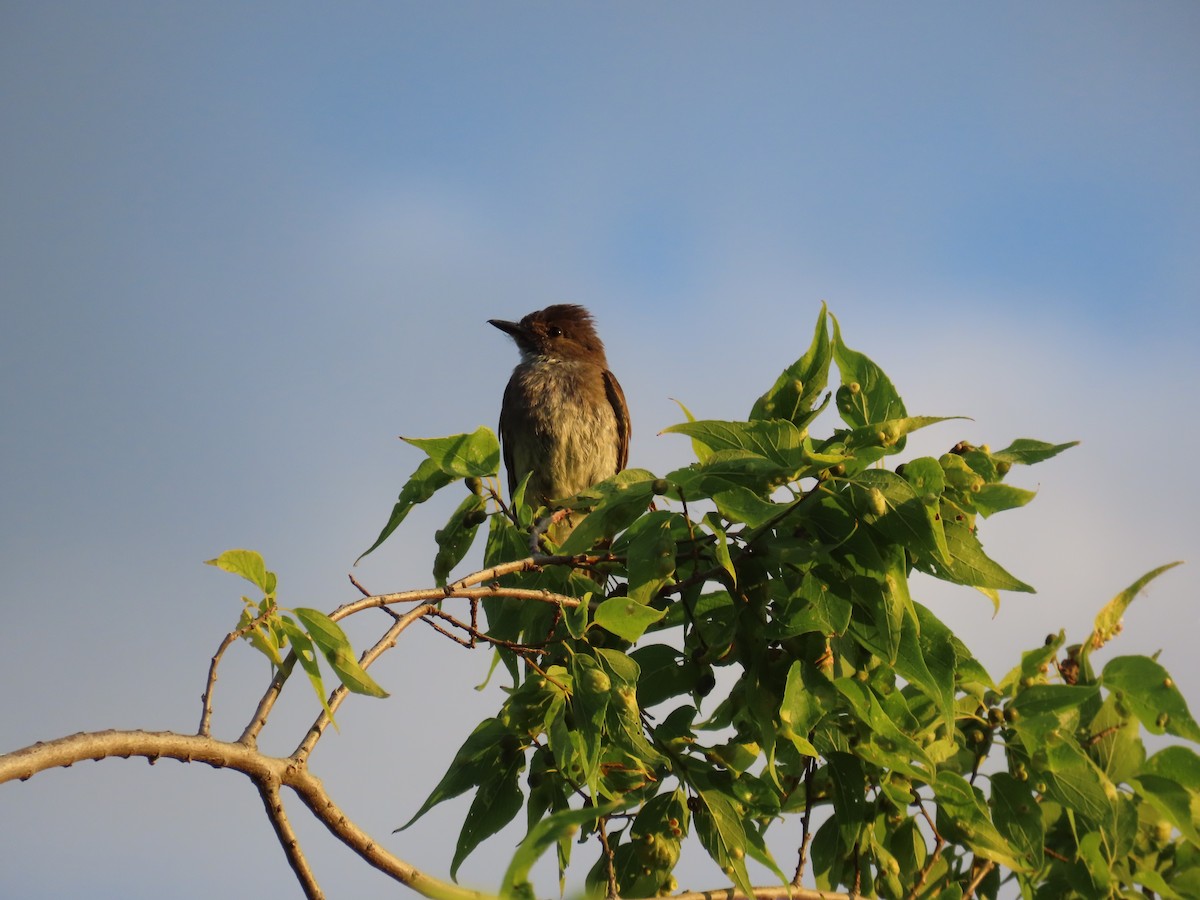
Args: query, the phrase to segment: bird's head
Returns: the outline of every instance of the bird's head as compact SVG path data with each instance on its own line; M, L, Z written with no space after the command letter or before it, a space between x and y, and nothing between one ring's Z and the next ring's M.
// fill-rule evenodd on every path
M591 314L581 306L570 304L555 304L527 315L518 322L493 319L488 323L512 336L524 359L542 358L592 362L603 368L607 367L603 345L595 330Z

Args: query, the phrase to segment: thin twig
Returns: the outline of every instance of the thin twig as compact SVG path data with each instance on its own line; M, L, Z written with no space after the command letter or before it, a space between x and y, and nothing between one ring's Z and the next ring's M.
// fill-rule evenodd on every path
M802 817L802 841L799 853L798 864L791 884L795 887L800 887L804 871L806 867L808 849L814 835L810 830L810 824L813 805L813 778L816 760L808 756L805 761L804 776L805 802L805 810Z
M521 528L520 523L514 509L511 508L505 503L500 494L498 481L489 478L487 485L488 493L499 509L512 523L516 527Z
M308 900L324 900L324 895L299 845L298 839L287 817L280 794L278 782L272 779L261 778L255 780L269 820L283 849L289 864Z
M1086 748L1090 748L1112 734L1121 731L1122 725L1115 725L1104 729L1089 737L1082 745Z
M472 650L479 641L508 649L520 654L530 654L537 655L543 652L550 641L537 645L525 645L493 637L479 630L475 624L467 624L441 609L433 608L426 615L425 622L440 633L464 647ZM460 638L433 622L434 617L439 618L464 631L470 636L470 640ZM473 603L473 610L477 605Z
M850 895L845 893L810 889L799 889L790 885L774 885L753 888L752 900L851 900ZM669 900L750 900L745 893L736 889L724 888L701 891L689 891L669 896Z
M946 843L924 805L923 799L914 789L913 794L915 804L931 830L935 840L935 848L933 854L927 859L911 889L907 896L907 900L914 900L924 885L931 871L938 861Z
M227 634L211 659L205 688L202 694L202 714L197 733L202 736L210 736L213 711L212 699L215 689L218 667L225 651L235 642L259 626L268 618L275 613L275 607L271 605L243 626Z
M967 887L963 895L963 900L970 900L981 882L991 871L995 867L996 863L991 860L987 860L983 865L978 866L978 870Z
M607 878L607 900L617 900L618 896L619 886L617 882L615 864L615 854L610 847L606 831L607 823L607 816L601 816L598 821L598 830L605 857Z
M541 602L574 608L584 603L581 599L543 589L509 588L494 582L484 587L456 588L453 584L442 588L431 588L408 591L395 594L376 595L349 603L329 615L336 621L364 610L402 603L439 601L456 598L475 600L497 597Z
M256 746L258 736L265 725L269 714L282 690L294 667L297 659L295 652L290 651L275 673L269 686L257 705L253 715L240 736L238 742L250 747Z
M506 597L512 599L536 601L575 607L582 603L579 599L548 591L501 587L496 579L515 572L536 570L546 565L576 565L580 563L603 561L611 557L582 555L578 557L549 556L529 558L499 565L467 576L443 588L428 588L390 594L369 596L343 605L329 614L332 620L337 621L367 609L382 608L392 604L412 602L424 603L458 597L474 601L489 597ZM249 746L254 746L281 691L296 663L295 652L289 652L257 706L239 741ZM468 586L486 581L491 582L487 587L473 588Z

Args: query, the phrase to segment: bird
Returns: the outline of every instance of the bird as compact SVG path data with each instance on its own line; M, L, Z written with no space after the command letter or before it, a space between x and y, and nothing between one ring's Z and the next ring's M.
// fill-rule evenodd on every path
M556 304L528 314L517 322L490 318L488 322L514 339L521 356L504 390L499 427L510 497L527 473L530 477L525 493L527 500L546 506L579 493L623 470L627 464L631 429L629 411L623 390L608 366L604 347L595 329L593 317L584 307L573 304Z

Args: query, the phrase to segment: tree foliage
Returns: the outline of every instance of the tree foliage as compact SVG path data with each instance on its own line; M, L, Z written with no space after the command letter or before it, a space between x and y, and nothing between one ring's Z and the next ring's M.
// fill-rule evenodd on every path
M1097 670L1090 656L1112 637L1133 595L1167 566L1146 575L1099 612L1093 633L1076 645L1055 634L995 680L961 640L909 591L913 571L979 590L998 605L1000 592L1033 590L985 552L978 533L984 518L1029 503L1033 492L1005 483L1011 468L1044 462L1073 445L1022 439L1001 450L959 442L941 456L901 461L907 434L945 419L910 415L890 379L869 357L846 346L836 320L822 309L808 350L754 403L746 421L688 420L665 431L689 436L697 461L663 475L630 469L563 503L573 527L557 547L534 510L499 496L496 439L489 430L414 443L426 452L373 549L390 535L414 504L467 479L468 495L439 534L434 575L442 585L486 521L485 568L537 555L496 580L497 596L482 598L486 632L510 684L499 710L476 727L411 822L442 801L473 791L450 874L481 842L524 813L528 833L502 888L510 896L529 896L528 867L539 854L555 847L561 873L575 860L577 829L597 837L585 863L591 886L632 898L671 891L683 839L692 833L733 886L753 893L747 859L757 860L785 886L811 878L818 887L889 897L995 896L1002 882L1015 882L1025 897L1200 896L1200 756L1179 742L1148 756L1142 731L1197 742L1200 731L1165 668L1145 656L1116 657ZM792 815L803 821L795 859L776 860L767 844L768 830ZM578 603L513 603L500 589L540 590ZM840 422L826 434L812 427L832 399Z
M1009 672L996 679L909 586L914 572L978 590L998 605L1001 591L1033 590L986 553L978 533L988 516L1028 504L1034 493L1005 482L1013 467L1042 463L1073 445L1021 439L998 451L960 441L939 457L901 459L909 433L947 419L910 415L890 379L869 357L846 346L836 320L822 308L808 348L752 406L746 421L687 420L666 430L689 438L697 461L662 475L629 469L548 511L500 494L498 441L491 430L407 442L425 453L368 554L393 535L415 505L464 483L468 491L436 538L432 588L365 596L327 613L278 605L275 576L253 550L229 550L209 562L257 588L211 660L197 733L113 731L78 734L0 755L0 784L85 759L138 756L202 762L249 776L306 897L324 897L285 812L280 789L287 786L329 831L371 865L433 900L485 900L485 895L437 879L392 854L339 809L307 767L311 752L349 693L387 696L366 671L415 621L428 620L461 644L493 648L493 676L505 682L501 707L474 728L407 827L444 800L471 794L449 875L485 840L522 818L526 832L497 891L502 898L530 898L532 865L553 850L562 880L571 864L581 865L593 892L635 899L673 892L685 839L693 835L731 888L760 899L859 896L922 898L996 897L1004 886L1026 898L1200 898L1200 730L1164 665L1143 655L1093 659L1116 635L1133 598L1173 563L1143 575L1098 611L1092 631L1070 645L1062 631L1022 654ZM240 638L270 659L273 678L237 741L210 734L218 664ZM256 741L297 662L321 700L321 712L288 757L266 756ZM357 657L338 622L369 609L387 609L390 623L373 646ZM483 531L483 570L450 580ZM798 821L787 858L778 859L780 822ZM822 433L815 424L831 403L839 424ZM341 684L326 696L321 658ZM775 881L755 887L749 860ZM465 600L470 618L442 607Z

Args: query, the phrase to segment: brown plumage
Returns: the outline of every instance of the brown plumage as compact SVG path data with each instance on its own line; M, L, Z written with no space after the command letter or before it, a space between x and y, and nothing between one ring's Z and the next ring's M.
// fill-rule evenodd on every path
M591 314L579 305L559 304L528 314L518 322L489 319L489 323L513 337L521 355L504 392L499 426L510 494L526 474L532 472L526 494L528 501L546 503L576 494L623 469L627 462L631 427L626 401L620 384L608 368L603 345L595 330Z

